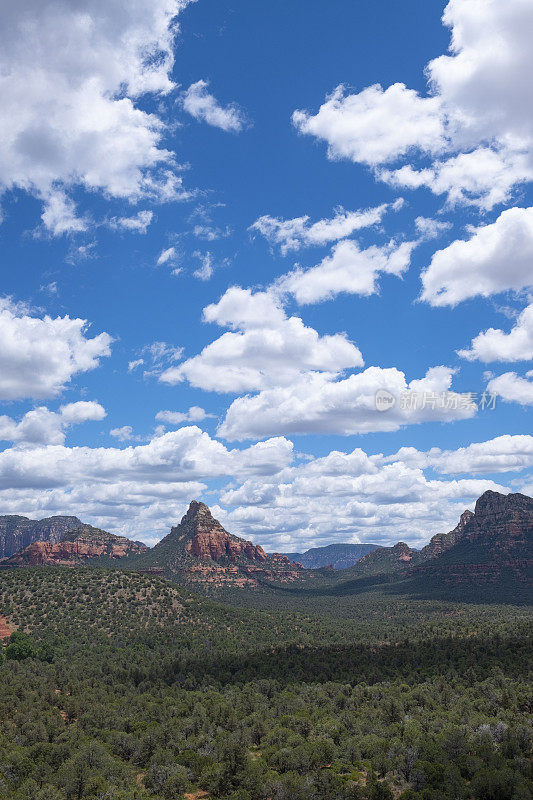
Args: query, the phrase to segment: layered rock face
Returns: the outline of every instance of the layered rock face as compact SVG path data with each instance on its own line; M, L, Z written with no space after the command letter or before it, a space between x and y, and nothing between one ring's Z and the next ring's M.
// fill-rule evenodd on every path
M520 552L530 555L533 535L533 498L518 493L506 495L491 491L487 491L476 501L475 512L465 528L464 537L467 541L482 541L486 543L491 553L512 558Z
M193 501L179 525L173 527L170 533L149 552L131 563L153 572L162 573L186 583L199 583L215 586L257 586L261 580L278 581L291 581L301 576L303 569L299 564L292 563L287 556L279 554L268 555L260 546L229 533L212 515L208 507L203 503Z
M467 521L458 541L438 558L428 563L426 568L434 572L437 568L446 580L467 581L473 577L496 581L505 573L520 581L527 581L533 561L533 499L521 494L504 495L493 491L487 491L476 501L475 512Z
M465 510L461 516L458 524L453 530L446 534L437 534L433 536L428 544L417 553L416 560L419 562L440 556L441 554L455 545L463 535L468 524L475 515L469 510Z
M240 538L230 535L212 515L209 509L205 504L193 501L179 526L171 529L171 535L186 539L185 550L192 555L201 559L208 558L218 562L225 558L234 563L243 558L248 560L262 562L269 558L262 548Z
M3 562L3 566L33 566L42 565L77 566L84 562L94 559L101 558L114 560L140 554L148 550L147 546L87 525L82 525L67 533L61 542L38 541L31 544Z
M467 580L468 575L490 575L495 580L503 568L511 569L519 576L524 576L530 563L533 531L533 499L521 494L505 495L488 490L477 500L474 513L468 510L463 513L457 526L450 533L434 535L426 546L419 551L412 550L405 543L401 542L392 547L378 549L361 559L353 569L360 575L369 575L390 572L400 572L408 575L438 573Z
M30 544L37 541L43 541L57 543L71 530L83 524L77 517L69 516L54 516L38 520L33 520L24 516L12 515L0 516L0 559L9 557Z

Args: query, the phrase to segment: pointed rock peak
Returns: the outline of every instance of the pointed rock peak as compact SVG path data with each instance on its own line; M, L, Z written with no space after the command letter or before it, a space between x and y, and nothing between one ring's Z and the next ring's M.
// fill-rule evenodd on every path
M475 515L484 514L502 505L506 500L507 496L498 492L491 490L487 490L477 499L475 507Z
M202 517L214 519L208 506L202 502L192 500L186 513L181 522L192 519L196 517Z
M395 552L404 553L409 554L407 553L411 553L411 549L407 543L400 541L393 546L392 550Z
M171 529L171 533L160 544L169 540L174 542L185 551L188 555L203 559L209 559L216 561L226 558L233 562L242 559L250 561L263 561L269 559L261 547L227 532L219 521L215 519L207 505L197 501L192 501L187 512L182 519L179 525Z
M190 504L186 513L182 518L180 524L174 529L183 533L195 534L201 530L215 530L223 534L229 535L225 530L219 521L214 518L208 506L201 502L194 500Z

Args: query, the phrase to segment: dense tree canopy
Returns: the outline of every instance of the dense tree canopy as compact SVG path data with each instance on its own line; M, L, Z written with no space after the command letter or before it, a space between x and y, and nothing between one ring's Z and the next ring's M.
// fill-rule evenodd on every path
M157 577L111 570L67 570L42 568L0 572L0 612L17 631L4 644L0 669L0 800L179 800L184 797L226 800L521 800L531 799L531 697L526 675L531 648L528 608L507 606L467 606L383 597L373 593L326 613L241 610L200 598Z

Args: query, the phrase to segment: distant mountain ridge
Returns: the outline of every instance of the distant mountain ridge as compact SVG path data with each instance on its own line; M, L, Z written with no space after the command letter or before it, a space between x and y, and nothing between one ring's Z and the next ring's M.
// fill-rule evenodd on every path
M82 525L81 520L74 516L54 516L38 520L34 520L24 516L16 515L5 515L0 517L0 559L9 557L36 541L45 541L53 543L57 543L71 530Z
M271 591L284 590L282 584L293 583L290 592L324 592L334 594L357 592L371 585L389 587L387 591L405 593L432 593L436 597L466 597L480 603L483 598L506 598L505 602L524 602L531 580L533 532L533 499L521 494L502 494L488 490L477 500L474 512L464 511L457 526L449 533L436 535L418 552L402 541L389 548L370 545L349 546L374 548L352 566L329 571L315 567L305 568L285 554L268 554L259 546L226 531L204 503L193 501L179 524L173 527L168 535L152 548L83 524L75 517L59 517L35 522L23 517L3 517L8 530L35 536L34 523L52 537L61 535L61 541L34 541L14 556L2 560L1 567L43 564L71 566L120 564L120 568L157 574L207 592L238 588L267 588ZM325 558L329 565L336 562L331 557L342 544L308 550L311 557ZM301 558L305 554L289 554Z
M321 547L311 548L302 553L297 552L281 554L288 557L292 561L299 562L305 569L318 569L330 566L337 570L344 569L352 566L369 553L377 549L380 545L363 543L354 544L348 543L335 543Z

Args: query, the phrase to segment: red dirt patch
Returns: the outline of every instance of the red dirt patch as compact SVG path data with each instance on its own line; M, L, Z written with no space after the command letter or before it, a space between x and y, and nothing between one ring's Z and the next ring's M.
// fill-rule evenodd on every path
M4 617L0 616L0 640L7 639L14 632L14 628L9 625Z

